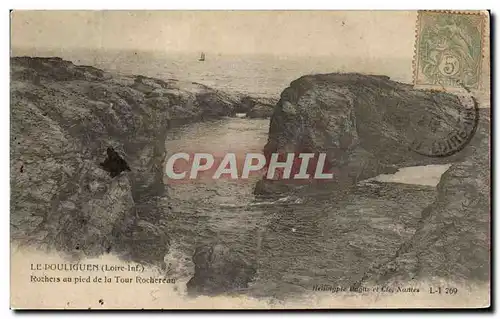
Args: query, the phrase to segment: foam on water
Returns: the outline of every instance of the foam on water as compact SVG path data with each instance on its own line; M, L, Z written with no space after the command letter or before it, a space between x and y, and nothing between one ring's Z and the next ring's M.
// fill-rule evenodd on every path
M303 203L303 199L298 197L290 196L286 196L273 201L261 201L253 202L246 204L226 204L224 203L220 204L221 207L238 208L257 206L263 206L281 204L301 204Z

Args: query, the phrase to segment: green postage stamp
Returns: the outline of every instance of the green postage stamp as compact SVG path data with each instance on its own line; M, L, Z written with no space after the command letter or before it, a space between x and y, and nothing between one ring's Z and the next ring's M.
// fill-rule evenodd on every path
M414 64L414 85L442 88L465 87L469 89L479 89L481 80L481 65L483 57L483 48L485 20L485 15L481 12L427 11L419 11L417 20L416 53Z

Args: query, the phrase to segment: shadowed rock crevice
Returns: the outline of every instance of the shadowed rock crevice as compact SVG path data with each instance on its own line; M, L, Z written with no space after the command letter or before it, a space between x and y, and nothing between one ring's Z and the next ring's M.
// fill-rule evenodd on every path
M115 177L119 175L121 172L126 171L130 171L130 169L128 165L124 159L111 147L107 147L107 156L106 160L102 163L100 163L101 167L106 171L109 172L111 177Z

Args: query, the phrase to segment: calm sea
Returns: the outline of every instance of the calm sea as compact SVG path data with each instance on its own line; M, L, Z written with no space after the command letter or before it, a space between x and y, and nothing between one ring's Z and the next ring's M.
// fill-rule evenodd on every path
M107 70L128 74L138 74L165 79L173 78L201 83L222 90L239 92L262 96L277 96L294 80L303 75L310 74L338 72L363 72L371 74L381 74L390 76L394 80L404 82L411 82L412 70L411 59L390 59L364 58L345 56L295 56L251 55L230 55L206 53L206 61L198 61L201 52L181 53L130 51L73 50L47 49L13 49L11 53L15 56L23 55L34 56L58 56L78 64L90 65Z

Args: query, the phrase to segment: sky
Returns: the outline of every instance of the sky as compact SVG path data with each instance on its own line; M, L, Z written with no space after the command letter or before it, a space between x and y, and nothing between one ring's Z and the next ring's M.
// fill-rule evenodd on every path
M226 54L330 55L346 56L412 58L415 35L416 12L412 11L203 11L12 11L11 16L11 47L71 49L75 48L100 49L135 49L156 51L197 52L202 51Z

